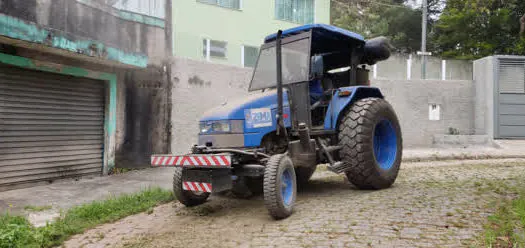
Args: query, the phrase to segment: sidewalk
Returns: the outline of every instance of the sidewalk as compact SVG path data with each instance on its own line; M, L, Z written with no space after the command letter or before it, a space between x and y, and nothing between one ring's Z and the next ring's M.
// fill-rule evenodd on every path
M449 160L467 160L488 159L511 158L525 158L525 140L499 140L495 142L495 147L485 147L479 146L463 148L459 147L443 148L428 148L406 149L403 152L403 161L406 162L432 161Z
M71 208L71 207L96 200L101 200L111 196L127 193L132 193L140 191L149 187L162 187L160 188L171 190L172 186L173 168L157 168L132 171L122 174L102 177L84 178L77 181L73 180L65 180L43 186L39 186L2 192L0 192L0 215L8 211L14 214L27 214L31 222L36 225L45 225L46 221L58 216L61 210ZM40 212L30 212L23 209L27 206L52 206L52 209Z
M90 202L94 200L100 200L112 195L118 195L124 193L133 193L149 187L160 187L166 189L171 189L172 185L173 168L156 168L128 172L123 174L77 180L66 180L43 186L0 192L0 213L7 212L21 214L28 214L31 221L37 225L44 224L48 220L58 215L61 209L67 209L73 206ZM497 143L499 148L484 147L437 149L432 148L424 149L405 149L403 155L403 162L450 160L512 158L525 158L525 141L501 141ZM52 209L41 212L33 213L23 210L27 206L52 206Z

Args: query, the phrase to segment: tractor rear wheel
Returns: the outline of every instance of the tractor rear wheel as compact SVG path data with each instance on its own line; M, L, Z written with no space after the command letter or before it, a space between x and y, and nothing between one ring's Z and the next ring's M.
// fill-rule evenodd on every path
M173 189L175 197L184 205L188 207L195 206L205 203L207 199L210 195L210 193L189 191L183 189L183 180L187 169L181 168L175 168L175 171L173 179Z
M392 107L386 100L379 98L366 98L357 101L350 107L342 118L339 124L339 144L342 148L339 154L345 167L345 172L349 181L361 189L382 189L390 187L396 180L400 168L402 153L402 138L401 131L398 119Z
M292 160L286 154L280 154L271 156L266 165L264 177L263 193L265 205L268 210L270 215L275 219L283 219L291 215L293 210L293 206L296 198L297 190L296 176Z

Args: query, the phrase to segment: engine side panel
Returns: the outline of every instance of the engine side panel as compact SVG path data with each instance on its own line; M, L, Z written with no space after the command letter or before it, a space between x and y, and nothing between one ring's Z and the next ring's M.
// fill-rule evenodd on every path
M264 136L272 132L276 131L277 127L277 109L272 107L271 112L271 125L269 124L256 127L249 125L245 122L244 137L244 147L260 147L261 143ZM284 121L285 127L290 128L291 124L290 107L286 105L283 110Z

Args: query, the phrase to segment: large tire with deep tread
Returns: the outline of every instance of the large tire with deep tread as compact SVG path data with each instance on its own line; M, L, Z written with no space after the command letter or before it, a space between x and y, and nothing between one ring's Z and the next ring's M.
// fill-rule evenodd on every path
M296 198L297 190L296 176L292 160L287 155L281 154L273 155L268 161L265 170L263 186L264 201L270 215L275 219L283 219L291 215L293 211L293 206ZM285 177L285 172L289 182L289 184L283 181ZM282 188L285 184L286 191ZM284 192L292 193L290 194L292 195L284 193ZM288 188L292 191L287 191ZM288 195L288 197L284 196Z
M173 189L175 197L184 205L188 207L196 206L205 203L207 199L210 195L210 193L195 193L191 191L187 191L183 189L182 185L184 176L186 169L182 168L175 168L175 171L173 179Z
M339 144L342 148L339 154L346 168L345 172L349 181L361 189L382 189L390 187L396 180L400 167L402 155L402 135L398 119L392 107L386 100L379 98L366 98L357 101L346 111L340 120L339 125L339 135L338 133ZM390 135L394 135L394 141L391 137L388 141L389 146L381 151L377 146L381 141L382 138ZM385 135L379 134L376 132L383 132L390 133ZM383 131L381 129L390 130L390 132ZM384 124L390 127L383 128ZM387 165L382 161L388 161Z
M316 165L312 167L299 167L295 168L295 171L297 179L297 183L299 186L304 185L310 180L315 171L317 167L317 165Z

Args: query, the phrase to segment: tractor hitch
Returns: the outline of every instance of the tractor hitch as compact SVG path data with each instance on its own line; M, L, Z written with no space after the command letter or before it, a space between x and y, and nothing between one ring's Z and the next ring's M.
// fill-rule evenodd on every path
M339 150L343 147L339 146L326 146L324 141L322 139L318 138L317 137L317 141L321 150L328 161L329 162L328 169L333 172L338 174L344 172L345 166L344 168L344 164L340 161L335 161L331 153L335 151Z

